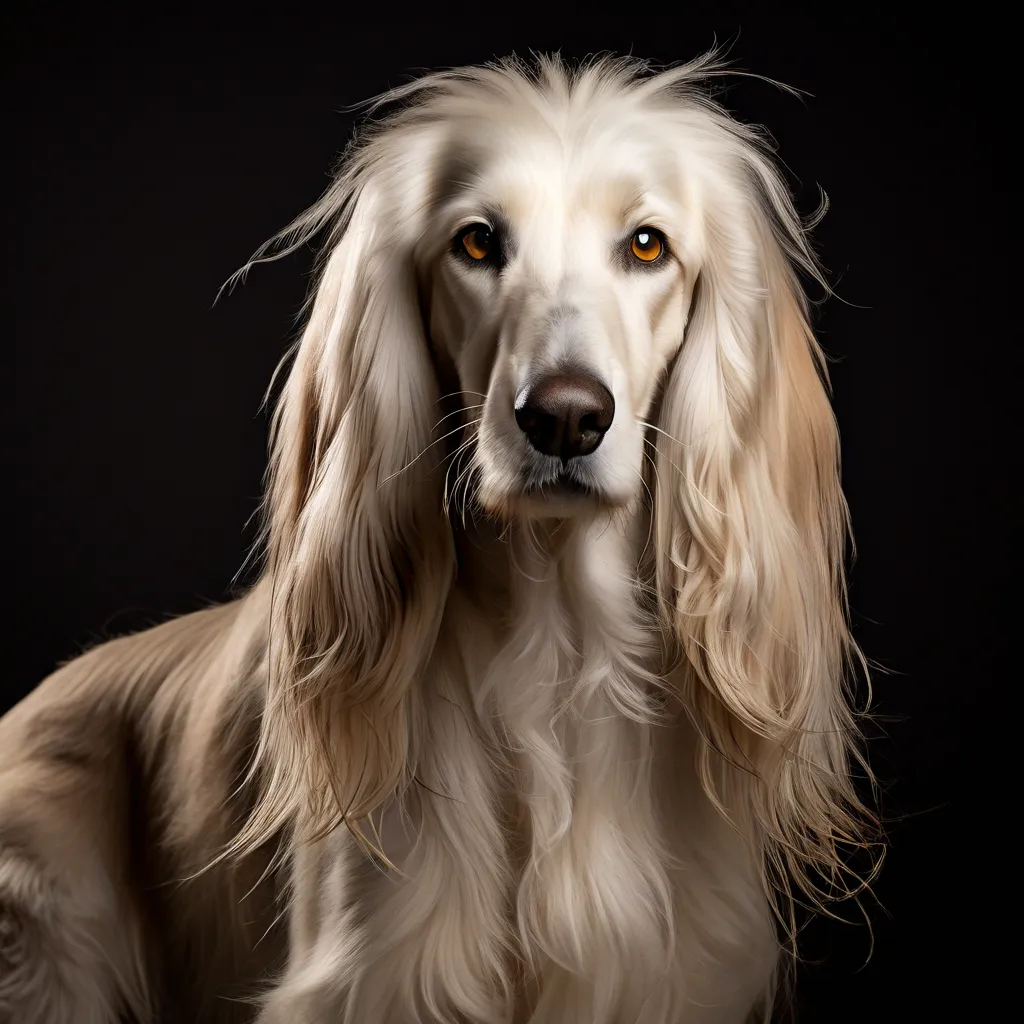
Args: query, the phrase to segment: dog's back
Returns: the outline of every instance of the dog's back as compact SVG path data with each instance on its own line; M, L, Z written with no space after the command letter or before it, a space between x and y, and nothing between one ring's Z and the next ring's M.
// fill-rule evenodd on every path
M241 785L257 731L260 707L265 609L260 593L191 615L96 648L59 669L0 721L0 1023L88 1024L120 1020L237 1021L253 1016L254 980L272 975L282 953L283 934L274 903L276 882L267 848L238 865L223 861L209 868L248 810L248 785Z

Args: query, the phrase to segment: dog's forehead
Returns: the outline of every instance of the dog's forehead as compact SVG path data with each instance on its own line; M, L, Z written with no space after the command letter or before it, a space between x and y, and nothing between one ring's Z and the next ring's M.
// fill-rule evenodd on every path
M649 199L673 202L678 195L679 171L674 151L652 132L625 124L590 123L558 125L514 122L504 126L499 118L484 134L478 130L449 140L439 159L439 185L446 199L486 208L500 209L504 217L520 230L546 219L622 224Z

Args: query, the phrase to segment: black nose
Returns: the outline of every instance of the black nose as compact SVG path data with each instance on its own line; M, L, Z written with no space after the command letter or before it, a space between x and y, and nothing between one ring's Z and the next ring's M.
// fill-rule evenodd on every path
M558 457L565 461L570 458L589 454L597 448L613 421L615 405L611 392L595 377L581 373L562 373L546 376L530 387L521 406L516 409L517 422L535 449L544 454Z

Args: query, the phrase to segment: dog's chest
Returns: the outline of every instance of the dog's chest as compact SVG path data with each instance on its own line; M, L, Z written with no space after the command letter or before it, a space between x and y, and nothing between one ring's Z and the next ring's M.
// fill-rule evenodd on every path
M597 780L618 757L626 763L615 771L615 780L633 789L649 724L624 716L616 705L624 699L641 709L656 689L646 661L653 639L644 635L631 647L615 637L597 635L598 625L568 611L559 595L539 590L534 601L503 629L466 615L465 627L444 637L424 682L414 779L403 800L390 804L377 819L380 848L389 863L400 870L414 887L423 868L435 875L438 866L429 851L440 844L448 851L485 827L494 833L494 846L477 851L500 862L513 907L527 864L537 869L538 845L550 847L557 831L564 839L575 829L592 829L595 810L612 790ZM611 821L615 809L605 809Z
M560 593L538 588L529 602L520 602L504 623L488 609L458 608L444 629L410 714L411 785L374 820L374 836L386 859L356 852L349 891L365 953L359 1008L396 1020L394 972L409 972L405 991L448 982L445 964L458 963L463 988L469 978L480 998L526 1018L537 1000L567 998L559 985L575 985L599 964L618 965L616 950L642 948L660 955L666 950L663 923L672 915L652 776L650 724L642 714L656 686L645 658L648 639L639 628L604 631L599 615L587 621L585 601L570 606ZM637 966L614 983L626 992L644 972ZM559 984L553 984L550 964L558 964Z

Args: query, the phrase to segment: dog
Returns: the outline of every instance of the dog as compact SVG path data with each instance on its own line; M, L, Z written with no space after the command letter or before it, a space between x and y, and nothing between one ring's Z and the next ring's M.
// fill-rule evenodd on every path
M666 70L608 55L571 67L555 55L428 74L378 100L327 192L246 266L326 236L322 265L274 412L259 580L240 598L95 647L59 669L0 721L0 1020L25 1024L252 1020L264 1024L464 1022L554 1024L730 1024L769 1016L785 973L795 891L816 905L849 891L845 852L863 845L872 820L854 781L865 761L846 683L860 656L848 627L844 567L849 521L840 483L838 432L799 274L826 284L769 146L716 103L707 86L726 70L713 54Z

